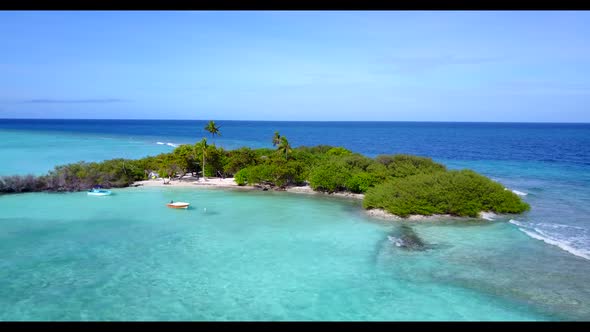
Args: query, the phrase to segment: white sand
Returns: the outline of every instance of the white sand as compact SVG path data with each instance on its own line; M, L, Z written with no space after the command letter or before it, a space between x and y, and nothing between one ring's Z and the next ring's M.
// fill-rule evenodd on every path
M312 189L309 185L305 186L290 187L286 189L287 192L307 194L322 195L327 195L339 197L351 198L356 199L361 199L361 201L364 197L364 194L358 194L346 192L329 193L317 192Z
M499 216L492 212L480 212L479 214L479 218L489 220L491 221L497 218Z
M215 178L211 177L206 180L199 178L185 176L181 179L174 179L169 182L165 183L163 179L159 179L139 181L135 182L132 186L168 187L196 187L229 188L252 189L261 190L261 187L249 186L238 186L234 179L235 178ZM339 197L361 199L365 198L363 194L345 193L331 193L331 194L313 191L313 189L309 186L297 186L295 187L290 187L286 188L286 192L296 193L318 195L329 195Z
M249 186L238 186L234 179L235 178L209 178L205 179L201 177L197 181L197 178L185 176L181 179L172 179L169 183L166 178L166 184L164 179L159 179L139 181L135 182L132 186L139 186L162 187L197 187L195 186L204 187L229 188L234 188L255 189L255 187Z

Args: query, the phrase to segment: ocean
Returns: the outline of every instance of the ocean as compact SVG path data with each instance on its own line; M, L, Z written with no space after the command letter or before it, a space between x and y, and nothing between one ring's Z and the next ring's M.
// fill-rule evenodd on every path
M218 121L222 135L213 139L203 129L207 121L153 120L0 120L0 175L43 174L57 165L81 160L96 161L118 157L135 158L172 151L178 144L193 143L204 137L227 150L239 147L271 147L272 134L278 130L294 146L323 144L341 146L371 157L381 154L405 153L428 156L452 169L470 168L504 184L532 206L526 214L488 221L414 223L410 227L433 248L410 253L391 245L386 236L399 234L403 224L372 219L363 214L359 203L337 198L319 198L285 193L249 192L209 189L132 188L118 189L111 197L89 197L84 193L51 194L39 193L0 196L0 320L586 320L590 318L590 144L590 124L391 122L312 122ZM192 201L195 207L186 211L170 211L161 205L171 199Z

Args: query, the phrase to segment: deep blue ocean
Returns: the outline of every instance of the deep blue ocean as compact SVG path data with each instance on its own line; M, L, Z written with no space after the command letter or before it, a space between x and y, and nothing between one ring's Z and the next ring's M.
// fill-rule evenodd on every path
M321 144L340 146L371 157L381 154L406 153L430 157L452 169L469 168L492 178L519 195L531 205L531 211L505 220L507 238L523 236L518 248L527 248L520 251L506 252L497 257L481 258L481 262L502 266L506 273L504 278L517 268L506 264L521 264L521 273L539 276L535 280L516 286L515 293L534 284L536 295L530 297L533 302L548 303L558 298L563 313L581 308L573 319L588 318L588 310L584 309L590 299L590 292L582 290L581 285L587 285L590 265L590 124L410 122L286 122L264 121L215 121L221 128L221 136L213 138L203 129L207 121L171 120L18 120L0 119L0 175L23 174L42 174L57 165L81 160L95 161L119 157L136 158L170 151L179 144L193 143L205 136L211 142L228 149L244 146L254 147L272 147L271 139L275 130L287 137L292 146L309 146ZM424 228L425 234L437 232L429 228ZM493 240L483 240L492 248ZM500 288L501 277L494 280ZM564 273L560 280L555 279L559 273ZM464 282L471 285L475 279ZM469 234L475 238L479 233ZM456 232L448 236L458 236Z
M518 123L415 122L316 122L238 121L216 121L222 128L222 136L216 140L222 145L243 144L250 146L270 146L270 139L275 130L287 136L294 146L323 144L341 146L369 156L387 153L409 153L429 156L435 159L529 161L590 166L590 124ZM179 143L192 143L204 136L206 121L176 120L32 120L0 119L0 129L54 133L81 133Z

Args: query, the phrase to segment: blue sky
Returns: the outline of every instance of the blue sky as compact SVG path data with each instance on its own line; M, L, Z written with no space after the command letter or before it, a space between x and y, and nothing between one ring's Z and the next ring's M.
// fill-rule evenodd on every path
M590 122L590 12L458 11L229 11L177 12L173 11L35 12L2 11L0 15L0 118L116 118L139 119L294 120L450 121L580 122Z

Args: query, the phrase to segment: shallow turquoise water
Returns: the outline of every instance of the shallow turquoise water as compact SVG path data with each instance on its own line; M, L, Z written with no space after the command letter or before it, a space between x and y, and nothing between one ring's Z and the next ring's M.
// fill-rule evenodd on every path
M41 175L51 170L56 166L81 161L91 162L117 158L128 158L132 159L172 152L174 148L180 144L191 144L202 138L196 136L190 139L184 138L176 138L170 139L160 136L147 136L128 134L69 132L35 131L27 130L8 130L0 128L0 151L4 157L0 166L0 176L20 174L30 174ZM257 144L237 139L225 139L220 145L228 149L238 148L243 146L266 147L270 144ZM209 138L209 143L214 143L218 140Z
M174 188L129 188L117 190L110 197L90 197L83 193L55 194L36 193L0 197L0 281L0 320L391 320L552 320L589 318L590 295L583 287L585 280L568 279L567 267L581 259L562 251L550 250L539 241L532 241L506 223L468 224L464 222L414 224L413 228L423 239L434 246L432 250L411 252L393 246L386 237L399 231L399 224L365 217L355 201L282 193L225 191L212 189ZM172 199L192 202L190 210L171 210L163 205ZM558 258L558 266L548 264L540 271L537 264ZM515 250L527 252L527 256L514 255ZM506 269L507 259L513 263Z
M113 197L87 197L85 193L0 196L0 320L173 320L590 320L590 189L590 126L582 125L413 123L322 123L224 122L218 144L228 148L269 146L273 130L279 130L295 145L335 144L371 156L381 153L412 153L430 156L451 168L472 168L521 193L533 209L527 213L491 222L417 223L411 228L434 248L428 251L408 252L392 246L386 236L400 236L400 224L365 218L356 202L279 193L144 188L117 190ZM23 121L0 120L0 175L43 173L60 164L82 160L95 161L119 157L134 158L171 151L174 144L193 142L201 137L202 122L128 121ZM162 207L169 199L186 199L198 207L190 211L175 211Z
M106 136L71 133L72 134L44 132L18 131L0 130L0 150L4 156L0 170L0 175L30 174L41 175L59 165L81 161L98 161L115 158L137 158L171 152L174 147L163 145L158 145L156 141L150 142L144 139L139 139L131 137L122 137Z

